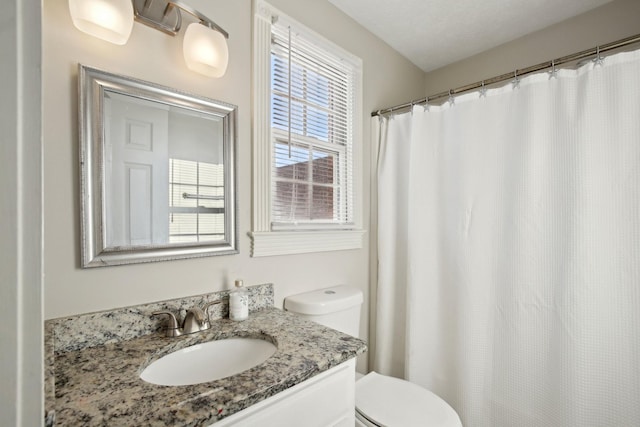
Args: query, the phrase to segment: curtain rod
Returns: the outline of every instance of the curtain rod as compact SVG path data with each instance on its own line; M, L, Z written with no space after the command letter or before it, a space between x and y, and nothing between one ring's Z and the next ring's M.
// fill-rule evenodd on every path
M470 91L504 81L534 73L547 69L556 67L563 64L580 60L591 56L596 55L632 44L640 42L640 34L632 36L566 56L521 69L517 69L513 72L504 74L446 91L442 92L409 102L391 107L375 111L371 113L372 117L378 116L422 104L428 103L434 100L443 98Z

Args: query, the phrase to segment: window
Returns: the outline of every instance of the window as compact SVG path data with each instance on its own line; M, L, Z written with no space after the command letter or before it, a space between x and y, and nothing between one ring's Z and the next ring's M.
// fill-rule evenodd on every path
M310 43L288 25L272 25L271 60L271 132L273 156L272 167L272 229L285 228L298 228L303 224L310 228L318 229L326 225L353 226L351 207L353 198L351 184L353 106L355 71L352 65Z
M252 256L358 248L363 245L360 215L357 205L359 199L354 192L356 154L360 152L361 122L361 61L263 2L258 2L254 25L254 213Z

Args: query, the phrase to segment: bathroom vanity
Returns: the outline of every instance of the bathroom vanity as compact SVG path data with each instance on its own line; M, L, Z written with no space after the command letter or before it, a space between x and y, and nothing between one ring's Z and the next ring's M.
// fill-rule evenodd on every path
M166 426L259 426L271 425L286 426L352 426L354 422L354 393L355 357L367 350L363 341L319 325L273 307L271 285L248 288L267 301L251 302L251 313L248 321L234 322L224 317L226 308L221 304L211 316L211 328L205 331L173 338L165 337L155 323L150 324L156 331L130 338L128 334L137 334L147 329L149 320L138 316L171 304L163 303L119 310L116 314L97 313L80 317L47 321L47 353L46 404L48 425L143 425ZM148 365L166 355L184 348L211 341L236 337L263 339L276 345L276 352L264 362L235 375L206 383L178 386L164 386L147 383L139 375ZM133 331L78 331L74 326L83 323L87 326L112 323L110 319L128 318L139 320L143 324L133 321ZM226 296L218 294L196 297L196 302ZM180 301L181 308L194 301ZM83 345L68 337L75 335ZM239 355L227 354L231 359Z

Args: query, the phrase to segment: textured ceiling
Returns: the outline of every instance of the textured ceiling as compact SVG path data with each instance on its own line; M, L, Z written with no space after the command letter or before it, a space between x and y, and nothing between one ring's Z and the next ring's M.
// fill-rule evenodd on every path
M580 14L612 0L328 0L426 72L442 67Z

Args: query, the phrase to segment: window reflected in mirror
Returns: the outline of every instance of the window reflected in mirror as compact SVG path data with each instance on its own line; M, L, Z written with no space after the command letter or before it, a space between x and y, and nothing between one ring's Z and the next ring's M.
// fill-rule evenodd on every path
M169 239L170 243L185 242L216 241L224 238L224 164L219 164L169 158Z

